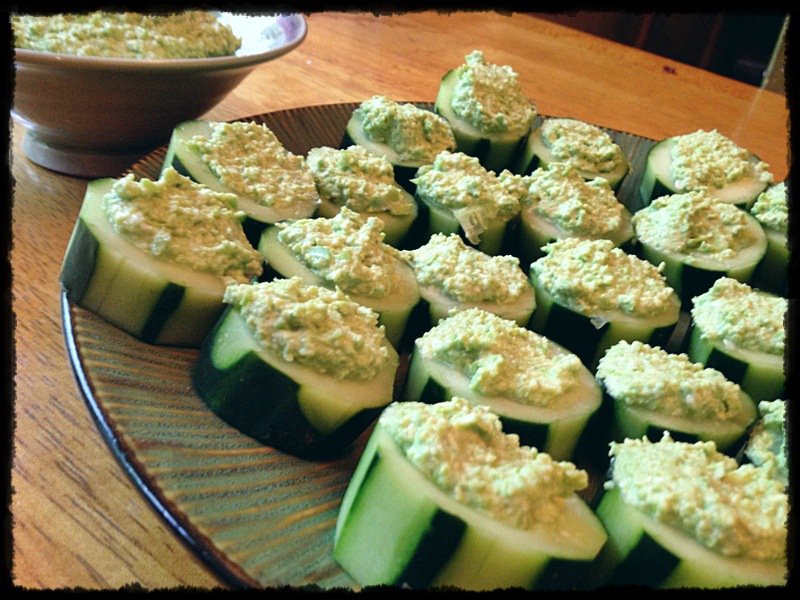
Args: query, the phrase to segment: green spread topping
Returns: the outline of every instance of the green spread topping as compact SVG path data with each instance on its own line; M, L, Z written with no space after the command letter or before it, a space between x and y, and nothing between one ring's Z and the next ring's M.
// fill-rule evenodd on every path
M565 351L544 337L484 310L472 308L451 314L417 340L416 346L422 357L442 362L465 375L469 380L470 389L483 395L510 398L535 406L551 406L562 401L562 396L574 386L578 372L583 368L578 357Z
M677 190L682 191L710 188L721 188L728 184L744 179L754 179L761 182L768 183L772 181L772 175L768 172L769 166L762 161L752 161L750 152L740 147L716 130L709 131L699 130L693 133L675 137L671 150L672 164L672 179Z
M521 200L527 195L527 189L523 177L504 170L497 176L494 171L487 170L480 164L479 159L461 152L452 152L446 151L437 155L433 163L419 168L416 177L412 180L416 185L416 193L421 199L450 210L459 222L468 240L474 244L478 244L482 233L495 221L507 221L519 213Z
M298 277L253 284L236 284L226 287L224 301L239 310L252 334L261 346L288 362L292 362L341 379L370 380L388 364L389 354L383 327L378 325L378 315L371 310L352 301L340 290L334 291L306 283Z
M486 62L483 52L476 50L465 56L465 63L458 67L458 78L453 90L451 106L456 115L481 131L488 133L516 132L523 136L527 132L537 114L535 106L524 94L518 80L518 74L509 66L501 66Z
M295 155L284 148L278 138L266 125L253 122L211 122L212 133L210 137L196 136L187 141L187 147L196 152L221 183L235 192L245 196L264 206L279 208L286 208L298 203L317 203L318 197L313 175L302 156Z
M600 177L587 181L571 167L553 163L549 168L539 168L524 179L529 187L529 194L522 201L525 210L531 210L539 217L550 222L564 232L585 237L604 237L618 230L621 226L626 209L617 199L607 180Z
M621 164L626 164L627 160L618 144L614 142L610 135L597 126L574 119L564 118L548 118L543 121L540 130L542 140L556 161L560 163L565 163L579 170L590 173L605 174L610 173Z
M781 182L772 186L758 196L751 209L751 214L767 229L773 230L785 234L788 232L788 202L785 182Z
M664 196L656 199L648 206L637 212L632 218L636 235L642 242L666 252L682 254L701 255L708 259L725 261L733 259L743 250L753 245L757 240L749 226L746 213L735 205L720 201L705 191L696 191L687 193Z
M707 292L694 298L691 315L703 338L711 341L732 345L742 349L761 352L779 356L783 355L785 343L784 319L788 309L788 301L784 298L755 289L746 284L729 277L724 277L717 280Z
M13 15L12 20L16 47L38 51L73 55L146 59L200 58L233 55L241 45L241 41L228 26L221 24L211 12L189 11L174 14L148 15L129 12L114 12L96 11L86 14L60 14L43 16Z
M546 255L531 264L531 269L540 283L559 303L587 315L617 311L631 315L646 317L663 313L674 298L674 291L667 285L662 269L623 251L607 239L591 240L576 238L566 238L547 244L542 248Z
M645 439L627 439L621 443L611 443L610 454L613 458L613 480L606 483L606 488L618 488L625 502L657 520L682 530L703 545L725 556L750 558L760 560L779 560L786 556L788 498L781 483L769 477L767 470L750 465L739 466L735 460L717 451L714 442L685 443L673 441L667 432L657 444Z
M375 297L386 297L391 293L396 283L395 272L399 257L399 251L383 243L383 222L376 217L364 217L344 206L333 218L307 218L279 224L278 240L299 260L327 283L338 287L348 294Z
M353 114L360 120L365 134L369 140L388 146L397 154L399 162L417 164L428 164L441 151L455 149L456 143L450 125L443 117L410 103L399 103L382 96L374 96L359 105Z
M144 178L136 182L132 173L116 181L103 199L103 208L110 223L118 233L143 251L156 258L221 277L228 281L246 282L262 273L262 257L248 242L242 228L243 212L236 210L237 200L236 195L216 192L181 175L171 167L164 170L159 180L155 181Z
M785 409L786 401L778 399L773 401L761 401L758 405L760 417L753 429L744 451L747 458L755 465L768 470L774 478L786 485L789 477L787 459L788 454L786 430L786 416Z
M555 461L548 455L528 446L520 446L518 435L503 433L499 418L483 406L474 406L459 396L451 400L431 405L417 402L403 402L390 404L381 415L379 424L393 439L406 458L430 481L458 502L488 515L509 526L520 529L533 529L539 524L554 521L562 511L565 500L588 486L588 474L571 463Z
M426 244L415 250L401 252L403 256L413 268L418 284L422 286L435 288L448 297L459 302L487 302L504 304L513 302L521 296L525 290L530 289L530 284L519 264L519 258L512 256L490 256L465 244L457 234L444 235L436 232Z
M741 410L741 391L738 385L728 380L718 371L690 361L686 354L676 354L636 341L632 342L622 341L609 348L598 364L596 376L611 397L629 406L642 408L673 416L722 420L734 418Z
M393 166L385 156L373 154L360 146L351 146L345 149L336 149L328 147L311 148L307 156L306 161L313 174L318 192L321 198L338 206L345 206L357 212L368 213L388 212L393 215L403 216L412 214L415 208L414 199L395 180Z

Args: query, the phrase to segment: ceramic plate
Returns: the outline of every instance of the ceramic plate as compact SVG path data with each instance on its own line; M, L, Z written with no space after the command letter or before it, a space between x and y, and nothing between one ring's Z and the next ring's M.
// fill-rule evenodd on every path
M231 585L244 587L317 586L324 589L356 586L331 558L334 528L339 504L368 432L340 457L325 461L301 460L262 445L239 433L210 412L192 390L189 373L198 351L148 345L140 342L62 297L62 316L68 354L80 389L103 436L133 481L179 536ZM338 146L346 123L357 104L335 104L294 109L256 116L251 119L267 124L291 152L305 155L313 146ZM621 186L618 197L629 206L636 206L638 179L646 153L653 142L627 133L610 132L632 161L632 173ZM141 177L158 178L166 148L160 148L131 167L130 171Z

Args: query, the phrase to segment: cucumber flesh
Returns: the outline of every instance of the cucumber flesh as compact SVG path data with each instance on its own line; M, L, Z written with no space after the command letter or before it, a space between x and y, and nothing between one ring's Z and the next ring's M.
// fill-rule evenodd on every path
M339 451L361 434L392 399L395 374L398 364L397 354L390 349L390 358L385 368L369 381L340 379L285 360L261 347L252 335L239 312L229 307L225 311L204 345L192 372L193 386L198 395L211 410L230 425L260 442L297 456L314 457L332 454Z
M782 560L766 561L743 558L725 557L703 546L686 534L673 527L657 521L625 503L618 489L612 489L605 492L597 509L597 514L607 531L609 539L596 564L599 582L613 585L640 585L664 588L724 588L750 585L756 586L786 585L786 565Z
M395 348L399 347L413 309L420 300L420 292L412 268L398 259L394 263L396 285L391 293L385 297L374 297L362 295L348 295L354 301L375 311L379 316L379 324L384 326L387 338ZM260 238L258 249L272 269L281 276L285 278L297 276L310 283L333 289L335 285L316 274L292 254L287 247L278 240L279 229L273 226L265 229Z
M460 589L487 590L510 587L533 588L545 573L547 564L589 562L598 554L606 539L605 533L591 510L576 495L567 500L564 512L554 523L543 524L531 531L518 530L457 502L439 489L406 460L379 422L373 432L343 498L334 535L333 557L360 585L412 585L419 588L452 586Z
M435 104L435 111L448 121L456 139L456 150L477 158L486 169L498 173L504 169L511 169L517 156L523 150L530 129L492 134L482 132L478 129L458 116L452 109L452 101L453 91L459 76L459 69L453 69L444 75L440 83Z
M60 274L60 280L70 300L137 338L148 343L194 347L199 347L223 310L222 296L225 284L221 278L160 260L141 250L116 232L108 220L102 205L103 198L116 180L105 178L89 182L84 200L66 251Z

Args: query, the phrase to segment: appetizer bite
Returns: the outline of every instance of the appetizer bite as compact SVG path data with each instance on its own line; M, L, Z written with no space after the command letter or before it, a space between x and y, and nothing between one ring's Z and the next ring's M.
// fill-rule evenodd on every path
M211 190L167 167L156 181L144 178L137 181L131 173L120 179L107 178L90 181L63 260L60 281L69 299L137 338L148 343L198 347L223 310L223 294L227 282L247 283L263 272L262 256L249 244L242 227L243 213L237 209L237 196Z
M537 114L535 104L525 96L518 80L518 74L509 66L492 64L486 61L482 51L476 50L466 55L463 64L445 74L441 81L435 104L435 110L449 122L457 142L456 150L477 157L487 169L498 171L512 167L516 156L524 145Z
M260 234L266 226L283 220L310 217L317 209L319 199L313 175L304 158L287 150L273 132L264 124L253 121L217 122L195 120L181 123L174 129L164 161L164 168L171 167L214 190L237 194L239 201L239 207L248 217L244 224L245 232L253 245L257 245Z
M781 483L770 477L769 470L751 465L739 466L735 459L718 452L713 442L690 443L675 441L667 433L656 443L646 439L631 439L611 444L612 473L596 512L608 532L609 539L598 561L601 582L613 585L640 585L662 588L718 588L785 585L787 570L786 562L788 497Z
M428 236L437 233L458 233L472 245L490 255L495 255L501 252L507 237L510 238L520 210L520 203L527 194L527 189L522 177L505 170L498 174L484 168L476 158L460 152L453 153L446 151L436 156L432 164L421 167L413 180L416 186L415 196L420 203L419 228Z
M294 277L267 282L229 285L225 291L224 301L229 305L205 342L192 372L192 381L196 393L212 411L234 428L262 443L293 455L312 458L336 453L360 435L392 399L398 356L388 341L375 313L351 300L339 290L331 291Z
M648 152L645 169L640 186L641 201L645 207L654 199L661 196L699 190L704 190L722 201L747 208L772 181L772 176L766 163L716 130L709 131L699 130L692 133L670 137L654 145Z
M786 296L788 292L788 271L789 261L788 238L788 201L785 181L772 186L758 196L750 211L763 228L767 238L767 249L763 259L756 269L754 280L760 288L781 295Z
M415 402L392 403L380 416L345 493L338 516L334 538L333 558L362 586L386 585L428 588L447 586L472 590L492 590L500 588L578 588L586 581L582 576L607 539L597 517L576 493L588 487L588 474L569 462L558 462L534 448L520 445L516 435L503 433L499 419L485 408L459 398L431 405Z
M509 255L490 256L465 244L457 234L434 234L426 244L415 250L404 251L403 255L412 268L419 286L422 301L414 316L419 335L449 315L452 309L460 309L474 307L490 312L523 326L527 325L536 307L536 300L533 287L521 268L517 258Z
M364 216L377 216L384 224L384 242L397 248L401 246L418 212L416 201L413 196L396 182L392 165L385 157L371 153L361 146L351 146L344 149L321 147L311 149L307 154L306 161L313 174L321 202L316 215L327 218L335 216L343 206Z
M412 310L420 300L419 288L413 269L402 259L399 251L383 242L383 223L376 217L364 217L344 207L332 218L311 218L279 223L264 230L258 248L268 265L268 276L275 274L284 277L298 276L307 282L333 289L339 289L356 302L372 309L379 315L379 323L385 328L386 336L395 347L399 346Z
M450 126L445 119L433 112L422 108L412 103L400 103L378 94L361 103L354 111L348 122L340 147L345 148L357 144L372 153L384 157L392 164L397 182L413 195L415 186L411 180L419 167L431 163L437 154L445 150L454 151L457 144Z
M707 292L693 299L688 354L691 360L719 370L729 379L739 384L754 401L771 400L783 397L785 382L784 364L785 332L784 322L788 311L788 301L783 298L751 287L734 279L719 278Z
M785 486L789 484L788 453L786 426L786 401L781 399L770 401L761 401L758 405L759 418L751 431L746 445L743 450L743 460L770 471L771 475Z
M536 333L481 309L472 308L454 312L416 340L402 399L406 401L439 402L458 396L474 404L485 405L500 418L505 432L517 434L521 444L535 447L558 460L571 460L577 443L589 418L601 404L600 390L592 375L575 355Z
M713 441L718 449L734 454L746 437L747 429L756 419L756 406L747 394L736 384L728 380L718 371L690 361L687 355L670 353L661 348L636 341L632 342L620 341L609 349L597 364L596 377L603 390L605 402L613 406L612 440L621 441L626 438L640 438L645 436L656 443L667 430L675 440L691 442L700 441Z
M614 246L609 239L594 240L564 237L543 247L545 255L531 264L530 277L536 292L536 308L529 324L530 328L577 354L592 371L605 350L620 340L649 342L654 345L665 345L680 316L680 302L659 268Z
M665 196L656 199L648 206L638 211L633 217L633 227L642 257L655 265L664 264L664 273L670 286L677 292L685 306L692 298L707 291L718 278L725 276L744 282L749 281L767 249L767 238L757 220L745 211L733 205L719 200L705 190Z
M610 239L616 247L629 243L633 235L630 212L618 200L608 182L602 178L586 180L572 167L560 163L538 169L523 179L528 187L528 193L521 202L519 233L516 240L517 254L525 266L542 255L541 248L552 241L567 237L578 237L592 239Z
M570 166L582 177L587 180L599 178L605 179L613 190L618 189L622 181L630 170L630 163L621 148L606 131L592 124L569 118L551 118L543 118L538 127L533 128L527 140L525 148L516 164L515 172L525 175L531 174L537 169L554 164L562 164Z

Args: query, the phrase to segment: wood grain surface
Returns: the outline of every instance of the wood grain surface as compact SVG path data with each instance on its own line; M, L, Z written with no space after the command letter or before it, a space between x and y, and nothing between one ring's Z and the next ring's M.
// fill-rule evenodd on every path
M788 168L788 112L785 97L521 14L427 12L392 15L328 12L309 14L309 37L296 51L260 67L206 117L223 120L301 106L359 101L378 93L400 100L432 101L443 73L460 63L467 52L480 47L491 62L512 65L519 73L523 88L544 114L571 116L654 139L714 127L768 162L777 181L785 178ZM114 589L132 585L148 589L185 587L212 588L226 585L169 527L134 486L100 435L78 390L66 355L60 319L58 272L87 181L54 174L29 162L21 152L22 129L14 124L11 141L12 208L11 295L14 320L14 430L11 466L12 583L19 588L54 589Z

